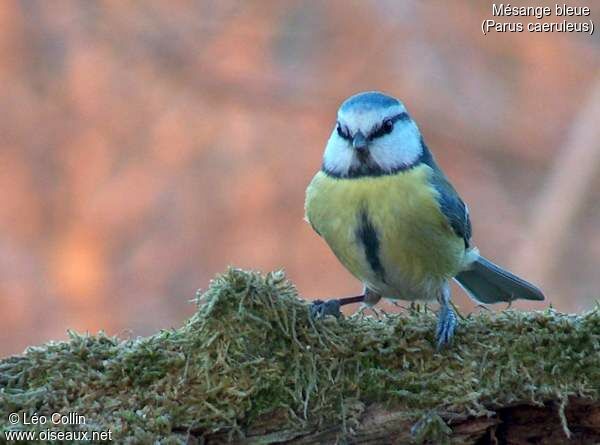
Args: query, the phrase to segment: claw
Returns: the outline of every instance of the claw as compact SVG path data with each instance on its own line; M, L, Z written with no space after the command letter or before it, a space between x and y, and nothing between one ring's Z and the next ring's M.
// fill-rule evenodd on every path
M452 308L448 305L442 305L439 315L436 333L437 349L439 351L450 343L454 335L457 324L457 318Z
M315 300L311 303L310 308L310 314L313 319L323 318L327 315L331 315L337 318L341 316L340 306L340 301L336 299L324 301L320 300Z

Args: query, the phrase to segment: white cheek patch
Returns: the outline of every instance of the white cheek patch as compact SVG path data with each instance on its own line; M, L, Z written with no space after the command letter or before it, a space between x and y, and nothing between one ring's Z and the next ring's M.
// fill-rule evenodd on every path
M336 130L334 130L328 141L324 154L323 161L323 165L327 170L340 175L344 175L354 166L359 162L356 158L354 150L349 143L338 135Z
M408 167L416 163L422 153L421 136L419 131L415 124L411 121L406 121L402 122L397 122L392 133L376 139L371 142L369 151L372 158L380 167L383 171L391 171L403 167Z

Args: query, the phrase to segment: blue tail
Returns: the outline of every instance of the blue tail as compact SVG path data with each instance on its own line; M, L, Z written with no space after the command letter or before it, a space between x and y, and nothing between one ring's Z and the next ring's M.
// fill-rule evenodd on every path
M468 294L472 298L478 302L488 304L503 302L510 302L517 299L535 300L539 301L544 300L544 296L540 289L498 266L481 256L472 264L471 269L461 272L454 278Z

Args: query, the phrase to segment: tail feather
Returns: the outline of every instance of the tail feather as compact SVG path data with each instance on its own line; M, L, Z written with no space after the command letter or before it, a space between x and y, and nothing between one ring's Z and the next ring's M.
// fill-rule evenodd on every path
M539 301L544 300L544 296L540 289L498 266L481 256L471 265L471 268L458 274L455 279L468 294L475 300L481 303L488 304L502 302L510 302L516 299L537 300Z

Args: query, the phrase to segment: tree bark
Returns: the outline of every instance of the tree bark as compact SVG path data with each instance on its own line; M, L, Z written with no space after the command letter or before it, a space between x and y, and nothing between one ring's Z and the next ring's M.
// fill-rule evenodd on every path
M572 399L564 409L564 413L567 424L563 424L561 416L560 400L549 401L540 406L534 406L517 401L512 406L496 407L489 417L479 417L459 416L443 419L449 426L447 433L440 438L441 443L483 445L487 444L526 445L536 444L561 445L595 444L600 443L600 404L581 399ZM296 445L344 443L362 445L391 444L411 444L420 442L414 433L415 428L412 422L406 421L406 413L376 404L368 407L360 420L359 426L350 434L344 434L341 425L324 425L318 428L298 431L278 427L281 419L276 416L265 420L263 424L255 426L240 443L249 445L262 444L292 444ZM204 436L207 444L221 444L228 443L227 436L222 433ZM188 443L199 443L192 432ZM425 439L423 443L439 443Z

